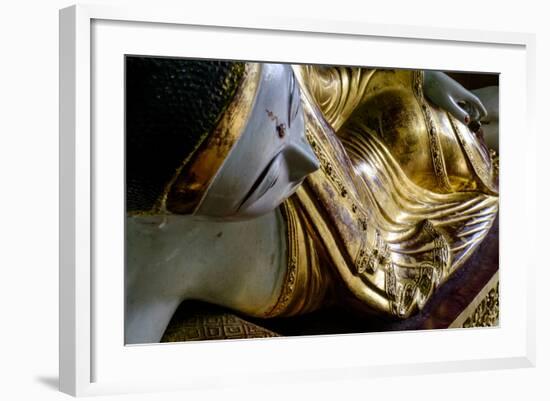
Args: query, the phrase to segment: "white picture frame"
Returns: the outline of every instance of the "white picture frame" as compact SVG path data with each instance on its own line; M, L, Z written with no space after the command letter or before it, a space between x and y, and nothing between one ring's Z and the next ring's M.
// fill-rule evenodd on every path
M536 211L525 191L513 191L509 188L534 186L535 140L532 126L534 93L534 36L529 34L442 29L285 18L260 18L252 14L224 17L150 8L115 8L104 6L79 5L60 10L60 390L73 395L86 395L207 388L243 384L252 379L260 383L276 379L288 383L298 374L301 381L368 377L392 374L491 369L534 366L535 356L534 325L534 264L532 246L520 233L524 230L534 230ZM363 47L373 50L374 65L408 68L428 68L501 72L501 264L500 268L501 324L499 328L483 329L361 334L354 335L211 342L188 344L160 344L126 348L120 338L123 323L120 319L123 269L123 204L118 201L122 191L123 134L120 96L123 53L244 59L290 62L326 62L367 66L364 52L349 51ZM200 38L202 46L177 47L180 34L182 38ZM192 361L191 369L174 370L175 362ZM516 146L519 136L508 134L521 129L525 134L521 136L522 146ZM428 351L418 352L409 346L411 340ZM223 361L213 367L207 362L216 356ZM392 352L383 353L384 345L393 343ZM329 55L318 51L320 46L333 50ZM364 352L374 341L376 345L365 358ZM431 58L434 52L448 57ZM516 269L513 278L509 273L513 265ZM108 130L112 135L97 135ZM443 347L452 340L453 347ZM241 362L229 364L222 360Z

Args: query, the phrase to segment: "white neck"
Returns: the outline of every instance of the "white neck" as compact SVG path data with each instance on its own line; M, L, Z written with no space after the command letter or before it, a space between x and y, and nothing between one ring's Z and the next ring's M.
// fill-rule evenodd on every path
M158 342L175 310L184 299L196 299L231 308L250 315L260 315L277 301L286 269L286 226L278 210L253 220L234 222L224 222L198 219L192 216L178 216L128 217L126 231L127 242L126 285L126 310L125 323L126 343L143 343Z

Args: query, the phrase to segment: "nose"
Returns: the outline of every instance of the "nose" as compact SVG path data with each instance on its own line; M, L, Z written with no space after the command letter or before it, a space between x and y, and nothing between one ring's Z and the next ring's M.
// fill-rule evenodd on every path
M289 147L285 153L285 156L289 170L289 177L290 181L299 181L319 169L320 165L316 156L307 141L303 140Z

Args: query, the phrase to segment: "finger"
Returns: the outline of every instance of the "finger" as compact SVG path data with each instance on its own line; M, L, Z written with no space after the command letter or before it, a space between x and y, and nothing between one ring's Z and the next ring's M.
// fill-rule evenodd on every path
M471 105L473 105L478 113L478 115L476 119L480 120L487 116L489 114L488 113L485 107L478 97L472 93L468 91L464 98L464 100L470 102Z
M448 98L446 104L447 107L445 107L447 111L451 113L454 117L466 124L470 123L470 117L468 113L462 108L461 108L453 98L449 97Z

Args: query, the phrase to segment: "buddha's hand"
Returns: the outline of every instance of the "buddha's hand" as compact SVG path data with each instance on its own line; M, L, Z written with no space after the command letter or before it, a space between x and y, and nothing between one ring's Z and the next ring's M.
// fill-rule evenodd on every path
M431 102L447 111L456 118L468 125L472 122L478 122L486 116L487 112L484 106L477 96L473 94L443 72L435 71L424 71L424 75L423 90L424 94Z

